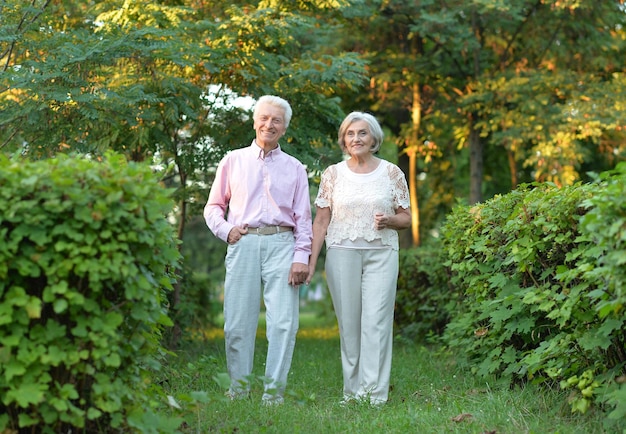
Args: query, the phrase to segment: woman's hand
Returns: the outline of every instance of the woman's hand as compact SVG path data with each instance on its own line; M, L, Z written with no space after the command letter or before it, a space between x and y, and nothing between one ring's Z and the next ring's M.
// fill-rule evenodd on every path
M309 264L309 271L308 275L306 279L306 285L309 285L314 275L316 266L313 264L314 265Z
M410 209L398 208L395 215L388 215L381 213L375 214L374 219L374 229L379 230L390 228L396 230L406 229L411 226L411 216Z
M386 215L382 213L376 213L374 217L375 222L373 227L377 230L381 230L387 228L389 224L389 216Z

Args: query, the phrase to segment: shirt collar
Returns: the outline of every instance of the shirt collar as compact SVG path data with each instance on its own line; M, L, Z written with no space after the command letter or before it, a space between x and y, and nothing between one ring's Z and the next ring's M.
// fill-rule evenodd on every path
M256 140L253 140L251 147L257 152L257 159L262 160L263 160L269 157L269 158L272 162L276 156L277 157L282 151L279 143L275 149L274 149L269 152L270 153L265 154L263 148L260 147L256 142Z

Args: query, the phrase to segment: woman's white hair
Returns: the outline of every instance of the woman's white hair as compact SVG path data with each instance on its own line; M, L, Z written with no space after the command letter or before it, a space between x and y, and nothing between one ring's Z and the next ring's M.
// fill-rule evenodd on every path
M379 151L384 137L383 131L380 125L374 116L368 113L355 111L347 115L339 127L338 136L338 142L343 152L346 152L346 148L344 136L346 131L351 124L358 121L364 121L367 123L370 133L374 139L374 143L370 151L370 152L375 153Z

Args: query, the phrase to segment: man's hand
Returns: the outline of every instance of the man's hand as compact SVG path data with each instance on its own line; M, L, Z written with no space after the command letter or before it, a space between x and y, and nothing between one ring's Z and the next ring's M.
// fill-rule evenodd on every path
M309 272L309 268L307 264L299 263L293 263L290 270L289 277L289 284L293 286L298 286L306 282Z
M227 240L228 244L234 244L239 241L242 237L242 236L247 234L248 232L247 225L240 227L236 226L231 229L228 235Z

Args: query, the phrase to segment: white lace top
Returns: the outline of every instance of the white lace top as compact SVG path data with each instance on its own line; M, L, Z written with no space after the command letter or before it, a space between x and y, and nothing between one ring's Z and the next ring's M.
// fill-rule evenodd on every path
M370 173L362 174L352 172L344 161L329 167L323 172L319 190L315 203L319 208L331 207L331 217L326 236L326 247L365 248L391 248L398 251L399 245L397 231L389 228L378 230L374 228L374 217L375 213L395 214L399 207L408 209L410 205L409 192L404 174L397 166L382 159L377 168Z

